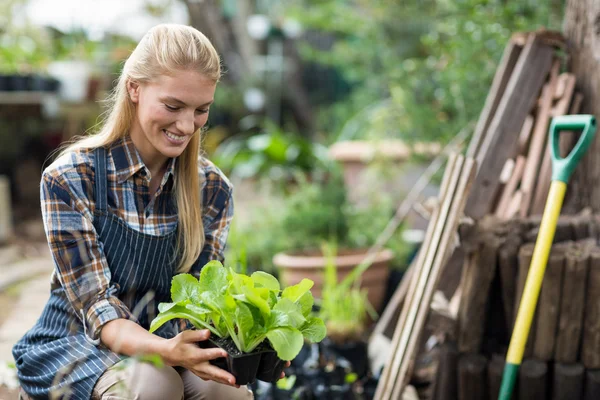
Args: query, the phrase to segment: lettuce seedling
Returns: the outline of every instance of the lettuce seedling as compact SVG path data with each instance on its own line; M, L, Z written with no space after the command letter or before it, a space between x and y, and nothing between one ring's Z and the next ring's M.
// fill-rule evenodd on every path
M273 276L264 272L255 272L250 276L237 273L216 261L211 261L204 266L198 280L189 274L181 274L174 277L171 286L172 303L159 303L159 315L151 322L150 333L154 331L167 321L177 318L187 319L198 329L208 329L215 335L221 338L230 338L241 352L250 353L267 340L282 360L292 360L300 351L305 339L311 342L319 342L326 336L326 327L321 319L311 315L314 299L310 290L315 282L304 278L300 283L281 290L279 281Z

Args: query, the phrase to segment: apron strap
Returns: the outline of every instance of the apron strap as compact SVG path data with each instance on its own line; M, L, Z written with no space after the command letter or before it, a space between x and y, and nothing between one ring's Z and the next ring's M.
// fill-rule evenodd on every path
M106 161L106 151L104 147L99 147L95 149L95 192L96 210L103 212L107 211L107 184Z

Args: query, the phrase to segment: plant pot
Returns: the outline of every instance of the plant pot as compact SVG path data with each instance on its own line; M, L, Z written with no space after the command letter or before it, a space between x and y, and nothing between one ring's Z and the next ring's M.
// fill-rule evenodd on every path
M368 369L368 346L366 342L362 341L353 341L345 343L335 343L327 338L320 344L329 349L334 355L346 359L351 365L353 372L357 374L358 378L361 378L367 375Z
M311 291L316 298L321 298L325 265L325 258L318 252L311 253L279 253L274 256L273 263L278 267L280 279L286 286L297 284L304 278L312 279L315 283ZM388 265L393 256L390 250L385 249L380 252L371 265L362 275L360 287L368 290L368 299L372 306L379 312L385 295L389 273ZM337 268L338 277L340 281L365 259L367 248L358 250L340 250L335 258L335 264Z
M10 89L10 87L9 76L7 75L0 74L0 91L9 91Z
M225 370L232 374L236 379L236 384L241 385L245 385L255 382L257 372L263 352L243 353L238 350L233 342L229 339L213 338L212 337L205 341L199 342L200 348L214 348L218 347L224 349L228 354L227 358L219 358L208 361L213 365Z
M14 91L27 91L29 86L29 82L30 80L29 76L14 74L9 76L8 77L8 84L9 90Z
M275 351L271 349L266 349L268 350L263 351L257 371L256 378L262 381L274 383L278 381L285 366L286 361L280 359Z

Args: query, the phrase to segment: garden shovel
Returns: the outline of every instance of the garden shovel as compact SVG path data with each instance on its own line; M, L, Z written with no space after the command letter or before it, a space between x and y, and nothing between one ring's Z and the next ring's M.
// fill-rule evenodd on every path
M529 333L545 271L556 228L557 222L562 206L569 178L578 163L592 142L596 129L596 121L593 115L568 115L553 118L549 131L549 135L552 164L552 180L535 247L530 267L523 292L507 355L499 396L498 400L510 400ZM576 145L566 158L560 158L559 141L559 132L566 130L579 130L583 131Z

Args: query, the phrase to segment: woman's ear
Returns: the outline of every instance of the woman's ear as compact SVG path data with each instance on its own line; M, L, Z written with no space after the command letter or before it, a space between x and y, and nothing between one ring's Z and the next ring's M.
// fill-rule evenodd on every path
M127 83L127 90L130 98L133 103L138 103L139 99L139 84L133 81L129 80Z

